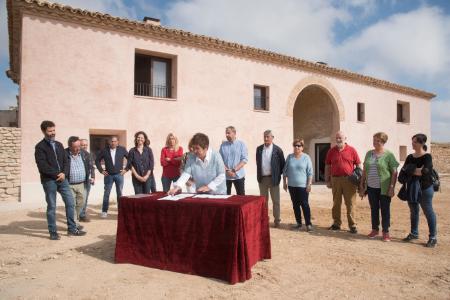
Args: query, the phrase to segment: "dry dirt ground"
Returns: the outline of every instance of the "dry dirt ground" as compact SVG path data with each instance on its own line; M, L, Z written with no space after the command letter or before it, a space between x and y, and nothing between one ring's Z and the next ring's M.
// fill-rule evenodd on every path
M424 248L428 232L425 219L421 212L420 239L412 244L402 242L409 229L409 212L406 204L394 197L392 205L391 243L383 242L379 239L371 240L366 237L370 227L370 212L367 200L358 202L358 234L353 235L345 231L331 232L326 229L331 223L330 212L331 200L329 191L323 186L315 186L311 195L311 204L315 231L311 233L290 230L289 224L295 222L287 193L282 197L282 229L271 228L272 259L257 263L252 270L252 280L233 285L213 279L132 265L114 263L114 253L117 211L113 210L108 220L98 218L99 206L93 206L90 211L92 222L85 224L88 235L84 237L69 237L63 234L61 241L49 241L44 209L2 212L0 220L0 299L187 299L315 299L319 298L338 299L346 298L359 299L399 298L412 299L450 299L450 178L443 181L443 192L436 194L434 204L438 222L438 246L434 249ZM58 224L61 234L65 232L64 211L61 206L58 210Z

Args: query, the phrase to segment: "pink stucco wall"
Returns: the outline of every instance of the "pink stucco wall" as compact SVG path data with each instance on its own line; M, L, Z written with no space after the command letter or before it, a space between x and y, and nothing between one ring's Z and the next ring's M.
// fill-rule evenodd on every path
M39 184L38 172L34 162L34 145L43 137L38 126L43 119L53 120L57 126L57 139L64 143L71 134L89 138L89 130L98 129L126 130L126 141L120 141L128 148L133 147L133 134L140 129L149 133L156 161L169 131L178 136L184 148L194 132L203 132L209 135L212 148L217 149L224 138L225 126L234 125L237 129L237 134L248 146L250 159L247 168L246 183L249 189L256 189L255 148L262 143L262 132L266 129L272 129L275 135L274 142L282 147L286 154L290 153L293 127L292 107L296 90L301 82L318 84L332 93L341 106L340 128L347 133L350 143L356 147L361 156L371 147L372 134L377 131L386 131L390 136L386 146L398 156L399 145L406 145L410 149L410 137L418 131L430 135L430 104L427 100L329 77L262 62L245 59L218 52L213 52L140 36L135 36L25 15L23 19L20 107L22 134L22 201L42 201L42 195L29 192ZM176 57L177 71L177 99L173 101L133 96L134 58L136 49L165 53ZM270 112L257 112L253 110L253 84L270 86ZM410 124L396 124L396 100L410 102ZM357 123L356 118L356 102L364 102L366 106L366 123ZM155 172L159 189L161 169L158 163ZM101 193L102 184L96 186Z

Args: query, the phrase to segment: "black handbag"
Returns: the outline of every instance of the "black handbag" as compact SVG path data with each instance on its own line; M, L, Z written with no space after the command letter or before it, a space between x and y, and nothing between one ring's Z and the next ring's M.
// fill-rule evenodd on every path
M351 175L349 176L348 177L349 180L353 185L358 186L360 185L360 183L362 176L362 172L363 172L361 168L360 167L356 167L353 171Z
M408 199L406 187L406 184L403 184L398 193L397 196L400 200L407 201Z
M431 177L433 188L434 191L440 191L440 181L438 172L433 168L432 170Z

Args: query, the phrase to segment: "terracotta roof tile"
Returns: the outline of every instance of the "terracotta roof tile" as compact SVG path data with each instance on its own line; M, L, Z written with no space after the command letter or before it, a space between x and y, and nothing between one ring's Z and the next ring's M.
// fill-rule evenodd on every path
M21 36L21 20L23 12L44 17L91 26L101 27L105 29L119 31L137 35L144 35L158 39L166 40L195 47L216 51L221 51L233 55L284 66L322 74L375 87L402 93L427 99L435 97L432 93L367 76L345 70L332 67L320 63L316 63L269 51L222 40L208 36L195 34L186 31L168 28L143 22L116 17L106 14L74 8L56 3L43 2L36 0L7 0L9 37L10 45L10 70L6 73L17 84L20 80L20 69L19 48Z

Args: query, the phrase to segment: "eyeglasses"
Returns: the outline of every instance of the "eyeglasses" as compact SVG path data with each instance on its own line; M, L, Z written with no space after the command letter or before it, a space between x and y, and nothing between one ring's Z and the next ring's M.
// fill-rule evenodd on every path
M297 144L295 145L294 146L294 147L299 148L303 147L303 145Z

